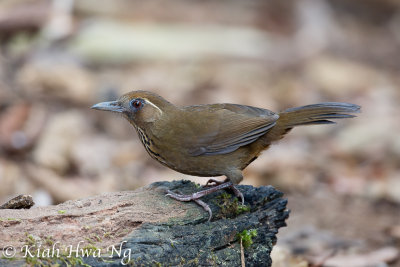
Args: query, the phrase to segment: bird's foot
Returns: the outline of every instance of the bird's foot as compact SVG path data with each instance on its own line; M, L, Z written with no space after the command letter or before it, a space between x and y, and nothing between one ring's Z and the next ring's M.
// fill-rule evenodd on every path
M235 196L241 201L241 205L244 205L244 197L242 193L241 193L239 189L237 189L233 184L231 188L234 193Z
M199 199L202 196L198 196L197 193L191 194L193 195L188 195L178 194L173 192L169 190L167 190L167 192L166 196L168 196L176 200L181 201L187 202L188 201L194 201L206 211L208 212L209 216L208 222L209 220L210 222L212 217L212 213L211 209L208 204Z
M226 188L232 188L233 191L236 197L240 198L243 206L244 202L244 198L242 193L234 186L232 182L228 181L229 182L221 182L213 179L209 179L215 181L210 181L216 183L216 185L204 190L194 193L190 195L184 195L175 193L169 190L167 192L166 196L168 196L174 199L185 202L192 201L196 202L198 205L202 206L204 210L205 210L209 213L209 217L208 221L210 221L212 217L212 212L210 208L206 203L199 199L202 197ZM210 182L208 180L207 184Z
M211 178L207 181L207 182L203 187L203 188L207 187L211 187L216 185L220 185L229 181L228 179L224 180L225 181L221 181ZM239 199L240 199L242 205L244 205L244 197L242 193L232 184L231 188L235 196Z

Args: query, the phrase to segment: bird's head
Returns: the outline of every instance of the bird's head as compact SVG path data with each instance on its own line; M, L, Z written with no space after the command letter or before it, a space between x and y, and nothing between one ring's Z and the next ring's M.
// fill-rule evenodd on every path
M161 97L153 93L145 91L133 91L123 95L118 99L114 101L104 102L96 104L91 107L93 109L109 111L119 113L121 114L132 123L138 126L148 123L154 122L160 119L163 115L166 110L174 107L173 105Z

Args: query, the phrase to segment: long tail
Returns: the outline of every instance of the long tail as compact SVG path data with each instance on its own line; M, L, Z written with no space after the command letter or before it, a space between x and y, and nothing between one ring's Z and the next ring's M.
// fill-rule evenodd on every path
M356 113L360 112L360 106L353 104L348 103L332 102L326 102L322 103L309 105L293 108L288 109L280 113L280 119L288 129L295 126L303 125L322 124L331 124L336 123L330 120L332 119L337 119L352 118L356 116L348 113Z
M360 106L348 103L332 102L327 102L323 103L315 104L292 108L291 108L279 113L279 118L276 124L267 135L267 144L280 139L294 127L303 125L326 124L332 124L336 123L331 119L342 119L355 117L356 116L350 113L360 113Z

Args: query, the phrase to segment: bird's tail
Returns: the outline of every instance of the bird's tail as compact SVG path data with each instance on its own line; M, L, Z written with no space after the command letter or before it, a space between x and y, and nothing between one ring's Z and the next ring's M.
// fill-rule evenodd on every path
M336 123L331 119L342 119L355 117L354 113L360 112L360 106L348 103L332 102L327 102L323 103L315 104L288 109L279 113L279 119L278 119L275 127L273 127L267 135L266 142L267 144L280 139L294 127L304 125L329 124Z
M353 104L348 103L332 102L327 102L323 103L309 105L293 108L288 109L284 111L279 114L280 116L279 120L282 120L283 124L286 128L291 128L297 126L303 125L324 124L329 124L336 123L331 119L337 119L352 118L356 116L350 113L358 113L360 110L360 106Z

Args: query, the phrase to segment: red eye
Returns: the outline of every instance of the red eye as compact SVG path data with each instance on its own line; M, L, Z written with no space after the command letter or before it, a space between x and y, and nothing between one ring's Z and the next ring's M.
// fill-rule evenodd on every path
M134 101L133 105L137 108L141 106L141 102L139 100L135 100L137 101Z
M131 101L131 106L136 109L140 108L142 106L142 102L140 100L136 99Z

